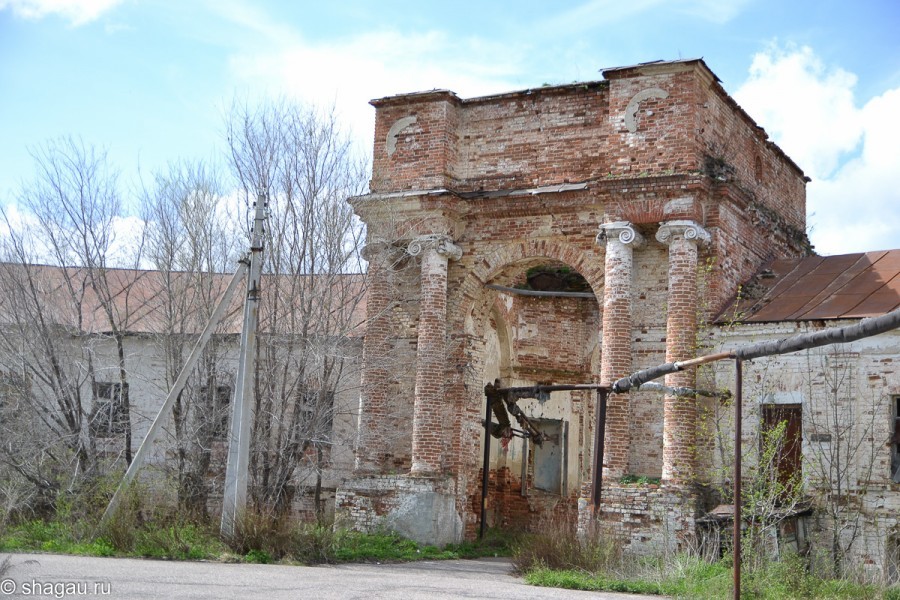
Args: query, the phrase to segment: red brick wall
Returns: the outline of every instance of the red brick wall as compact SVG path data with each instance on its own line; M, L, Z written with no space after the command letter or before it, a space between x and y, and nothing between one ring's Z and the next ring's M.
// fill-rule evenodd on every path
M373 192L412 189L440 188L449 185L458 150L458 98L450 92L433 92L373 102L377 109L375 133L375 150L373 156L373 176L371 186ZM416 121L397 133L395 149L392 155L388 155L387 137L391 127L399 118L415 117Z
M691 69L655 73L644 76L616 76L610 83L610 134L608 152L611 173L616 176L637 176L692 172L699 170L700 159L697 155L693 122L696 109L697 73ZM626 126L625 113L630 101L638 92L656 88L669 95L665 98L652 98L639 103L635 118L637 130L632 133Z
M733 296L742 282L772 256L805 252L805 184L802 174L725 94L701 61L606 71L607 81L539 89L468 100L440 91L377 100L372 195L354 200L354 206L368 226L370 235L409 237L423 233L448 233L463 252L462 259L450 263L447 280L447 359L443 365L445 432L442 454L443 473L455 479L466 529L472 531L476 521L468 504L480 488L480 421L483 417L483 343L489 315L498 294L484 284L512 285L529 266L549 262L566 264L584 275L602 300L606 286L606 249L594 240L601 222L629 220L648 242L632 251L631 322L620 335L630 353L615 374L660 363L668 356L690 354L685 335L669 340L669 249L653 238L660 223L680 219L694 221L712 234L711 244L699 250L697 276L706 293L691 313L713 314ZM572 340L596 339L601 329L621 326L616 319L605 319L596 302L552 300L552 305L517 299L510 311L511 326L537 328L534 336L517 338L514 356L521 377L561 381L564 372L600 378L598 357L575 351ZM624 408L630 443L620 454L632 474L659 476L662 470L663 402L659 395L635 393ZM414 362L420 298L416 280L386 289L392 296L390 348ZM381 390L397 419L389 423L399 442L389 447L395 464L408 465L408 426L415 376L391 371L389 391ZM414 116L416 121L397 133L395 152L388 154L385 137L397 119ZM531 187L578 182L578 190L536 193ZM593 408L586 408L578 419L593 420ZM625 111L632 103L634 128ZM647 97L640 103L631 102L639 92ZM419 263L414 258L407 267L414 272ZM416 193L445 188L441 193Z
M555 299L514 296L511 312L514 327L518 330L514 344L515 374L522 379L537 381L552 381L558 383L587 383L591 382L589 343L591 332L599 330L599 307L595 299L559 298Z

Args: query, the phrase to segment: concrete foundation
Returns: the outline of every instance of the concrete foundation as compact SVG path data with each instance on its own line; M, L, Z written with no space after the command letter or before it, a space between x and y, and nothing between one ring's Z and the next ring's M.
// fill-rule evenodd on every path
M337 491L335 506L336 523L354 530L371 532L382 530L394 531L407 538L426 544L444 545L461 542L463 538L463 521L456 509L456 495L453 491L454 483L450 478L427 478L404 475L378 475L353 480L350 485Z

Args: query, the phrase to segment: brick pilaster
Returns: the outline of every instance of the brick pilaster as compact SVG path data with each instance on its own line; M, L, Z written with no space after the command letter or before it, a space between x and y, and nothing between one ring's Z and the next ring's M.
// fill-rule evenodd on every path
M362 253L368 262L367 321L366 334L363 341L363 359L361 382L359 422L356 444L355 469L360 472L378 472L384 460L386 451L385 427L388 420L388 403L389 383L391 375L388 362L391 348L390 340L393 333L393 325L390 315L391 291L391 270L395 249L389 243L376 241L368 243Z
M417 238L410 243L408 251L411 256L421 255L421 290L419 320L417 330L417 344L411 475L427 475L439 473L441 468L441 456L444 451L446 420L450 414L449 407L444 391L445 369L448 360L446 344L447 328L447 276L449 259L459 260L462 253L460 248L452 243L449 237L441 235L429 235Z
M617 379L630 374L632 367L632 249L642 243L643 239L628 222L621 221L601 225L597 241L606 245L604 294L602 316L601 384L610 385ZM607 407L604 452L604 477L618 478L627 472L630 440L629 405L629 396L625 394L610 395Z
M668 285L666 333L666 362L672 362L694 358L696 354L697 319L698 307L697 286L698 242L709 242L710 236L703 228L691 221L672 221L661 224L656 236L657 240L668 245ZM697 412L696 399L691 397L678 397L666 395L664 399L663 462L662 475L664 482L675 484L691 483L695 477ZM665 379L666 386L677 387L696 387L695 369L668 374Z

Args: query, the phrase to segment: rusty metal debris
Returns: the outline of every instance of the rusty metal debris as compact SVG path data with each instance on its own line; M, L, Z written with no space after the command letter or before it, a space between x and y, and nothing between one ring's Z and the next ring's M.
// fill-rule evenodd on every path
M486 514L489 478L489 468L491 437L508 440L515 436L530 439L537 445L541 445L545 439L545 435L538 431L516 403L519 399L532 398L545 402L553 391L597 391L597 404L591 486L591 502L595 513L599 510L602 490L602 473L605 436L606 406L610 387L596 384L568 384L513 387L503 387L497 378L493 383L487 384L484 389L486 400L485 418L482 422L485 432L485 438L482 477L482 488L480 526L480 537L483 537L486 525ZM639 386L638 391L655 391L678 396L700 396L725 398L730 396L730 392L707 391L684 387L669 387L652 381ZM522 429L514 429L508 415L514 415ZM491 418L492 413L497 419L496 424Z
M534 388L501 388L499 379L485 386L485 395L492 411L499 423L490 422L490 434L496 438L508 438L514 436L529 439L540 447L543 442L543 437L516 403L519 399L528 398L545 399L549 397L548 393L539 391ZM520 430L511 427L509 414L513 415L521 428Z

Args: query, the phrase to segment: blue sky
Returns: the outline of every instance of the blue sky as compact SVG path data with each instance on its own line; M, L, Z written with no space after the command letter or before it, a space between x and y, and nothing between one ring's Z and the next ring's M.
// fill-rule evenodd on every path
M29 149L51 138L72 134L107 150L128 184L136 181L138 166L146 175L179 159L221 160L224 150L222 134L225 110L234 99L284 95L334 107L365 150L371 146L374 110L366 102L375 97L441 87L466 97L556 83L600 79L599 69L658 59L703 57L733 96L813 179L808 188L811 237L819 253L830 254L900 247L900 4L896 0L820 1L746 0L515 1L399 2L395 1L279 2L264 0L0 0L0 203L14 204L16 188L33 173Z

